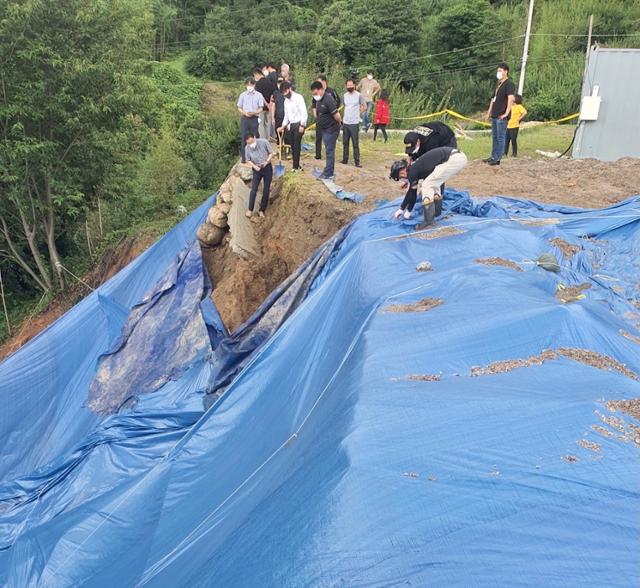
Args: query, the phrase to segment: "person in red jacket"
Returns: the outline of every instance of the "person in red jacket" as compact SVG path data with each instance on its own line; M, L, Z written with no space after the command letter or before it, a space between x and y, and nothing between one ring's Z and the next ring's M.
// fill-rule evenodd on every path
M374 130L373 139L375 142L377 135L379 129L384 137L384 142L386 143L388 139L386 129L387 125L391 123L391 116L388 92L384 88L381 92L376 104L374 119Z

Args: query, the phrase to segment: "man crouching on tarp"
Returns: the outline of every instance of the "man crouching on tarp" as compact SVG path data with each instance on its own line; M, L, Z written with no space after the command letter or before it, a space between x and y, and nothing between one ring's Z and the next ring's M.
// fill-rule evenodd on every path
M403 179L403 186L408 188L401 206L393 216L397 219L403 218L408 219L412 218L412 212L416 202L419 185L422 180L421 190L424 219L424 228L432 223L435 217L440 215L442 211L442 201L441 186L466 166L468 158L460 150L449 147L438 147L427 152L412 163L405 159L394 162L391 167L390 178L396 181Z

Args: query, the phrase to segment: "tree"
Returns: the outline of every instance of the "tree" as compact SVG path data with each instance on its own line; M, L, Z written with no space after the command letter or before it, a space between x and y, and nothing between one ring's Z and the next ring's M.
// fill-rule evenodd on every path
M135 0L99 0L89 3L83 0L29 0L21 2L9 1L0 6L0 253L23 269L44 292L65 286L57 240L65 227L85 209L108 173L113 154L109 137L120 130L144 97L137 80L151 40L151 13L146 3Z

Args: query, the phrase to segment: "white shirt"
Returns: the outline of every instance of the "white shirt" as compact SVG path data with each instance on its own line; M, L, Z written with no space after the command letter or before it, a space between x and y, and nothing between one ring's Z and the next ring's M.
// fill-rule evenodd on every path
M282 125L289 128L292 123L300 123L303 127L307 126L308 115L306 105L303 97L301 94L291 91L291 98L285 98L284 103L284 116Z

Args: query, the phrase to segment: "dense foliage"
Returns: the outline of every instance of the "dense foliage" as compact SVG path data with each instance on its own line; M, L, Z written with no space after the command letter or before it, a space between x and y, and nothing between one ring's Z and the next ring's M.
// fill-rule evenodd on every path
M375 68L378 78L429 99L432 104L444 102L455 109L467 112L483 109L495 80L493 76L496 64L504 60L511 64L513 77L518 77L526 23L528 0L414 0L400 4L391 0L337 0L330 2L280 0L276 2L212 2L209 11L199 1L192 11L193 26L191 37L184 30L177 45L190 47L189 69L198 76L217 79L241 79L257 62L287 60L297 69L306 68L333 73L342 80L353 69ZM594 41L611 46L635 46L639 44L640 3L626 0L536 0L525 95L531 116L535 118L553 118L568 114L577 108L586 45L589 14L594 14ZM188 1L178 11L190 11Z
M68 268L83 272L111 237L144 225L144 221L171 213L189 190L200 189L212 192L228 170L236 146L237 122L233 119L205 114L200 107L201 83L170 65L150 62L154 34L152 5L138 0L66 0L31 0L0 3L0 268L9 308L65 288Z

